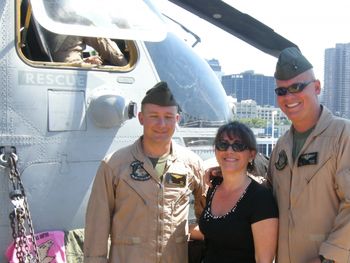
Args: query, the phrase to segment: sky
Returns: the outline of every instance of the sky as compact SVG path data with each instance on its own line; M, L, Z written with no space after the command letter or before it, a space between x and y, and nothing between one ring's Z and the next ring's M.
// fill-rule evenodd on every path
M313 65L316 76L323 84L324 76L324 53L326 48L334 48L337 43L350 43L350 32L349 28L350 24L350 0L335 0L331 1L301 0L224 0L240 11L253 17L271 28L279 34L297 45L305 56ZM253 70L257 73L272 76L274 72L277 59L255 48L241 40L233 36L167 1L158 0L161 10L164 10L166 14L180 22L198 35L201 39L201 43L197 44L194 49L205 59L218 59L223 71L225 75L239 73L249 70ZM189 36L189 42L193 40Z

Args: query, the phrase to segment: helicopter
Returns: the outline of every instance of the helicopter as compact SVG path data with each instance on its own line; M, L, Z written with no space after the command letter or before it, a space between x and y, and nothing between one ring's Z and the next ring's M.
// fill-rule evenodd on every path
M168 30L169 19L157 10L156 6L149 0L120 1L106 0L103 7L97 0L5 0L0 2L0 80L0 110L1 114L0 129L0 262L5 262L5 251L17 234L13 220L13 210L25 204L25 212L30 212L30 218L27 233L51 230L70 230L84 227L85 211L92 183L101 159L108 154L135 141L143 133L136 117L141 100L148 89L161 80L167 81L181 107L181 119L173 139L183 145L191 147L191 143L197 140L201 142L210 140L213 134L212 129L232 119L232 112L228 105L225 92L220 82L206 61L173 32ZM176 4L209 21L270 55L277 56L279 51L293 44L256 20L217 0L172 1ZM55 61L50 44L52 34L96 38L109 38L119 45L127 60L127 64L119 66L108 63L97 65L82 63ZM212 18L214 13L227 12L223 17L230 20ZM89 56L93 51L87 49L82 56Z

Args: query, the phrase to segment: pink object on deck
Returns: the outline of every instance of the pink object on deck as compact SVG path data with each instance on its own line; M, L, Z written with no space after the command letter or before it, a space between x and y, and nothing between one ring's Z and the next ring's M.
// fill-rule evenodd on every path
M43 232L35 234L38 250L39 257L40 259L40 263L66 263L65 251L64 236L64 231L46 231L48 232ZM19 262L17 257L14 243L12 242L8 248L6 252L6 256L9 262L10 263L17 263ZM31 236L26 237L31 241ZM30 245L30 251L32 248Z

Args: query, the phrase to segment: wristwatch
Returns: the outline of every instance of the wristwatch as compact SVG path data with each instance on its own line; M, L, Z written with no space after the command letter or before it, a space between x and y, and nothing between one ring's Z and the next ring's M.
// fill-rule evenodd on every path
M326 259L324 256L320 255L319 256L319 257L321 261L321 263L335 263L335 261L334 260Z

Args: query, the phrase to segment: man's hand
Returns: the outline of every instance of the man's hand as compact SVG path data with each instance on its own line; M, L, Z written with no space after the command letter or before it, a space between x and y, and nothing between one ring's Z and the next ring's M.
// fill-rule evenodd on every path
M86 58L84 58L84 62L87 63L98 65L102 65L103 62L100 56L96 55L95 56L91 56Z
M206 184L210 187L212 187L211 180L212 182L213 177L218 176L222 176L220 167L216 166L217 167L212 167L208 168L205 172L204 179L205 184Z

